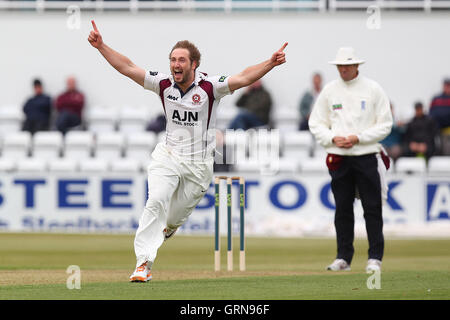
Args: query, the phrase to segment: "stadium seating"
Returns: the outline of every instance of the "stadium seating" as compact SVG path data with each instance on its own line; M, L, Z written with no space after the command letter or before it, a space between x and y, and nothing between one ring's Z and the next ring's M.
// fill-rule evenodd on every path
M80 160L90 158L92 154L92 149L94 145L94 134L89 131L69 131L65 136L64 157L69 159Z
M111 172L120 173L136 173L140 172L143 168L142 163L139 161L135 159L129 158L125 158L127 159L118 159L111 162L110 168Z
M48 160L52 159L59 158L63 145L63 136L61 132L57 131L41 131L35 133L32 140L32 151L33 157L41 159Z
M90 109L87 113L86 119L89 131L94 133L107 132L115 131L116 127L117 112L116 109L103 107L104 106L95 106Z
M47 161L41 158L29 157L30 158L25 158L18 160L17 165L17 170L18 172L31 173L38 173L43 174L47 169Z
M126 106L121 108L118 118L118 127L120 131L124 133L139 132L145 132L149 116L149 112L142 108L138 108L130 106Z
M142 163L148 162L150 159L150 155L156 145L156 141L157 137L155 133L151 132L141 132L137 133L127 134L125 140L125 157L129 159L134 159Z
M402 157L398 158L395 164L395 171L398 173L406 173L410 174L417 173L425 173L427 168L426 165L426 160L423 158L415 157L409 158L411 157Z
M239 172L258 173L264 175L273 175L281 173L293 173L298 172L299 169L298 162L292 159L279 158L265 161L264 159L248 159L241 161L237 162L233 167L235 171Z
M0 172L12 172L16 170L16 161L6 158L0 158Z
M31 144L31 135L29 132L21 131L19 132L15 132L4 134L3 138L2 153L2 158L7 158L13 160L17 160L22 159L28 157L29 152Z
M59 158L57 159L50 159L48 162L48 170L51 172L60 172L67 173L76 172L79 170L78 167L78 161L74 159L68 158Z
M124 144L124 135L119 132L100 132L96 134L95 152L94 155L97 159L98 158L110 160L118 159L122 157L122 155Z
M274 125L274 127L280 130L284 133L297 132L299 125L300 121L299 119L299 115L296 109L293 110L285 107L275 109L277 110L272 113L272 118Z
M268 165L268 163L260 162L256 159L244 159L246 160L237 161L234 165L233 167L235 171L241 172L254 173L260 173L263 171L270 169Z
M90 158L79 162L79 168L80 172L85 173L101 173L106 172L110 169L109 162L108 160L100 158Z
M22 110L15 106L2 106L0 109L0 134L10 133L13 132L17 132L21 130L23 119L24 121L24 115Z
M292 131L294 132L284 133L282 137L282 153L283 157L290 158L295 158L300 160L308 158L312 152L313 142L313 137L309 131Z
M231 122L238 113L239 111L238 107L234 105L220 105L218 109L217 108L216 121L216 128L220 130L226 130Z
M319 144L314 138L313 140L312 153L312 157L319 159L321 159L319 158L325 159L327 155L327 153L324 147Z
M319 173L328 173L328 169L326 163L326 158L324 157L317 157L319 158L314 157L312 158L304 159L300 162L301 172L306 173L304 172Z
M446 174L450 173L450 156L434 156L429 159L428 164L428 172L431 174L441 174L446 173Z
M11 132L0 135L0 172L38 172L44 170L51 172L103 172L130 173L145 172L151 160L151 154L158 142L164 141L165 132L135 131L128 132L114 131L103 131L95 133L91 131L69 131L64 137L59 131L41 131L32 136L28 131ZM328 173L325 162L326 152L322 146L316 144L311 134L307 131L284 132L277 130L251 129L246 131L240 130L225 130L226 159L216 158L216 163L228 163L238 172L250 172L262 174L293 173ZM391 172L404 173L428 173L434 175L450 173L450 157L434 156L427 162L422 158L401 157L396 161ZM216 154L222 156L224 150L219 145Z
M273 162L272 169L274 169L274 171L277 167L279 172L284 173L282 172L289 173L295 173L299 171L299 161L295 159L280 158L279 160Z

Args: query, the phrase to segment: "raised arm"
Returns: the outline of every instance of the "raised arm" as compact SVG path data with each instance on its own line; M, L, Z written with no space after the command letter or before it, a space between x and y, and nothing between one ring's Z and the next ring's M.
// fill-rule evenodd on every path
M113 67L122 74L128 77L137 83L142 86L144 85L145 71L139 67L134 64L130 59L123 55L117 52L108 46L103 42L102 37L96 26L95 22L92 20L93 31L90 32L88 39L89 43L100 52L103 56L109 63Z
M287 41L279 50L274 53L270 59L265 61L261 63L247 68L238 74L230 77L228 83L230 91L234 91L241 88L249 85L261 78L276 66L278 66L286 62L284 50L288 44Z

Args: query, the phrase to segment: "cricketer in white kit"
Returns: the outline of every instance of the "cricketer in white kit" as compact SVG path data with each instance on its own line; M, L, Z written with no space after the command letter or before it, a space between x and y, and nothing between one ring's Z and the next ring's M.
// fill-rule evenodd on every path
M267 60L245 69L237 75L209 77L197 70L201 56L199 50L189 41L178 41L169 54L171 75L165 75L155 71L147 71L135 65L131 60L110 48L103 41L94 21L92 21L93 30L89 34L88 40L116 70L145 88L154 92L160 96L166 118L166 140L158 144L152 154L152 160L148 168L148 199L139 222L135 237L134 245L137 262L135 271L130 277L131 282L146 282L152 278L151 267L156 258L158 249L187 219L206 192L212 179L213 171L213 158L215 146L215 113L220 99L236 90L249 85L262 77L273 68L286 62L284 50L287 46L287 42Z

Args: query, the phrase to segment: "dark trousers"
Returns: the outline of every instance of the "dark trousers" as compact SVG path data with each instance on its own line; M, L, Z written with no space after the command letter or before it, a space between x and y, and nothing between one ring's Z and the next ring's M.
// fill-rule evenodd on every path
M81 118L76 114L66 111L61 111L63 112L59 112L56 120L56 124L57 130L63 133L64 134L71 128L72 128L81 124Z
M28 131L33 134L36 132L41 131L45 131L49 130L49 120L36 119L32 119L28 118L24 121L23 128L21 128L25 131Z
M358 189L363 209L369 246L368 255L369 259L375 259L382 260L384 250L384 246L382 210L382 201L380 177L378 171L378 162L375 154L370 154L359 156L335 156L334 166L328 169L332 179L331 186L336 205L335 218L335 225L337 240L337 259L343 259L349 264L351 264L354 252L353 242L354 240L354 203L356 186ZM327 158L328 165L330 155Z
M233 130L241 129L245 130L265 125L267 124L265 123L255 115L250 112L246 110L241 110L238 114L233 120L229 126L229 129L235 129Z

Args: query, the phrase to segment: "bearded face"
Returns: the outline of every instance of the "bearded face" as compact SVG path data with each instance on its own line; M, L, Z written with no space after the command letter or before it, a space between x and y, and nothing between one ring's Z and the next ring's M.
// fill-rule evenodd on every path
M177 48L172 51L170 58L170 70L175 82L176 83L181 86L190 85L194 78L195 73L196 63L190 60L190 55L188 50L183 48Z

